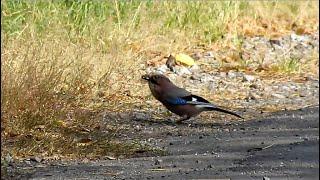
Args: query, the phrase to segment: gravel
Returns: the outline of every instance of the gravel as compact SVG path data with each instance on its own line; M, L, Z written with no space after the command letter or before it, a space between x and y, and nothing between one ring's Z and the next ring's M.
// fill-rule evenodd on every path
M191 67L175 66L173 72L164 65L160 65L157 67L148 67L147 72L159 72L169 77L175 84L188 90L197 95L203 96L208 99L213 95L217 96L225 94L229 96L230 101L224 101L222 97L210 99L222 105L240 107L244 110L249 107L258 110L267 111L286 109L295 109L309 105L318 104L319 92L319 74L313 75L307 74L300 74L298 80L292 75L285 75L281 78L275 77L262 77L257 74L251 74L235 70L220 71L217 67L221 66L220 59L227 53L224 49L219 51L210 51L192 54L198 58L197 64ZM310 61L314 57L314 53L318 54L319 46L319 38L317 34L299 35L293 33L277 39L269 39L265 37L260 37L244 38L241 49L243 53L241 57L249 68L255 69L260 67L273 65L281 63L285 60L292 59L298 62L302 63Z

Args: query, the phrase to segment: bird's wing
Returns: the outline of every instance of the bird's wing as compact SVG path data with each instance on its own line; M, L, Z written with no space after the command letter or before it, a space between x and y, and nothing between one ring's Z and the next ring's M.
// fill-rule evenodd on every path
M190 96L183 97L184 100L186 100L186 104L189 104L194 105L198 107L207 108L215 108L216 106L205 99L199 96L194 95L190 95Z
M201 106L206 107L214 107L216 106L210 103L210 102L203 98L199 96L193 95L189 92L183 89L183 90L187 92L185 92L179 91L179 93L175 93L171 93L171 96L169 95L165 98L167 102L173 105L184 105L188 104ZM181 95L179 96L177 96L177 94ZM182 96L185 95L187 96Z
M163 95L165 102L166 102L173 105L183 105L187 104L187 100L183 98L191 95L191 93L190 92L182 88L176 87L172 88L169 89L171 90L169 90L164 94Z

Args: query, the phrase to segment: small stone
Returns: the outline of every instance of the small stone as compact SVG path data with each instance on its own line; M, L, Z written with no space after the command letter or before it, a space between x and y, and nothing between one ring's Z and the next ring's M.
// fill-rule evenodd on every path
M217 87L215 82L211 82L213 83L209 83L207 87L210 91L214 91Z
M226 72L220 72L220 76L223 78L226 78L227 74Z
M133 128L137 131L141 131L141 126L139 125L137 125Z
M193 59L198 60L202 57L201 53L199 52L195 52L197 53L193 53L191 56Z
M204 57L210 58L213 58L214 57L214 53L211 51L210 51L206 53L205 52Z
M213 168L213 164L212 166L211 164L206 167L208 168Z
M134 115L134 119L137 120L146 120L150 118L149 116L144 113L135 113Z
M249 88L255 89L258 89L260 87L256 84L251 84L250 83Z
M290 35L291 39L291 40L296 41L303 42L304 40L304 42L309 40L310 39L306 36L296 35L298 34L293 33Z
M282 99L286 98L286 96L279 94L274 93L274 94L271 95L277 98Z
M153 72L155 70L153 68L149 67L146 68L146 73L149 74Z
M253 92L249 92L248 97L247 95L246 100L256 100L260 98L260 96Z
M201 77L200 81L204 83L211 81L213 81L213 78L211 76L205 75Z
M160 65L162 66L158 67L156 71L159 73L163 74L164 73L168 71L170 69L165 65Z
M193 72L196 72L200 70L200 67L199 66L195 64L196 65L194 65L189 69Z
M176 81L177 77L177 75L172 73L170 73L169 75L168 73L168 78L172 81Z
M42 158L35 156L37 157L32 157L31 156L30 161L38 162L38 163L42 161Z
M200 171L198 170L200 169L196 168L192 171Z
M231 79L237 77L237 74L235 72L229 71L227 74L229 79L230 77Z
M243 81L246 82L251 82L255 80L255 77L251 75L244 75L243 77Z
M191 75L192 74L188 68L181 66L183 67L176 67L175 69L175 73L181 76L182 75Z
M270 44L275 45L281 46L281 44L279 40L275 39L271 39L269 40Z
M25 162L27 165L31 165L31 163L30 159L26 159Z
M160 165L160 163L164 162L160 159L156 159L154 164L156 165Z
M299 93L299 96L302 97L307 97L309 95L307 93L309 92L305 92L303 91Z
M195 74L191 76L190 77L191 80L196 80L200 81L201 77L199 75Z
M5 161L8 163L12 163L13 161L13 159L11 155L9 154L8 153L5 157Z

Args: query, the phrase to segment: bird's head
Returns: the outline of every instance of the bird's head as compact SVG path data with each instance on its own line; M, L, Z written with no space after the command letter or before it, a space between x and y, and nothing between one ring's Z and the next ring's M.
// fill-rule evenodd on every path
M154 85L160 85L170 82L170 80L168 78L161 74L145 74L147 75L143 75L142 78L143 79Z

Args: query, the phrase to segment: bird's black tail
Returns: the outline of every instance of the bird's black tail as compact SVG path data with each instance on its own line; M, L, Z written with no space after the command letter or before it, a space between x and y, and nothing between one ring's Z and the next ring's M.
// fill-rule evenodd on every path
M244 119L243 117L235 113L218 107L206 107L207 110L212 111L217 111L233 115L239 118Z

